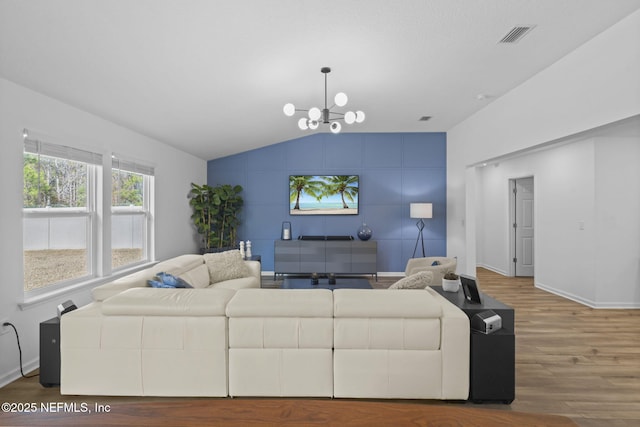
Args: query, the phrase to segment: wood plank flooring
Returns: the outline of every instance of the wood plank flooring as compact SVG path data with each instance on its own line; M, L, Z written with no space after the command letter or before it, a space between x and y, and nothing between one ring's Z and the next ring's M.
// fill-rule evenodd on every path
M505 277L485 269L478 269L477 273L481 291L513 307L516 315L516 398L511 405L491 404L475 405L470 403L429 401L409 401L414 406L437 405L456 410L471 408L562 415L569 417L579 425L585 427L605 426L618 427L640 426L640 310L596 310L535 288L532 279ZM20 379L0 389L0 402L95 402L107 404L126 404L140 402L187 402L192 399L123 397L59 396L59 388L43 389L35 379ZM381 277L377 282L371 278L373 288L385 288L399 278ZM277 287L279 282L263 277L263 286ZM220 403L221 399L209 399ZM293 400L300 403L307 400Z
M358 400L302 399L219 399L193 399L176 401L115 404L110 412L92 413L64 413L8 414L0 415L0 423L4 421L13 426L107 426L199 426L318 426L355 426L370 427L374 426L493 427L527 427L531 426L560 427L576 427L569 418L552 415L531 414L467 407L457 407L403 403L395 401L375 402Z
M535 288L531 278L517 278L505 277L484 269L478 269L477 274L482 291L515 308L516 319L516 400L510 405L513 410L558 414L568 416L582 426L640 426L640 310L592 309L583 305Z

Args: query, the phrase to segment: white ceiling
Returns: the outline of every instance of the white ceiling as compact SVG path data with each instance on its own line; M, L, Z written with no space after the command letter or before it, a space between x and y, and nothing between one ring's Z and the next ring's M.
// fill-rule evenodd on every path
M349 107L366 111L367 122L347 128L351 132L446 131L640 7L640 0L224 0L0 0L0 76L208 160L306 135L297 128L296 120L283 115L282 106L289 101L302 108L323 107L324 83L320 67L331 66L328 82L329 97L341 90L349 95ZM497 43L513 26L533 25L537 26L517 44ZM434 116L429 122L417 121L423 115ZM479 94L490 95L486 100L477 100Z

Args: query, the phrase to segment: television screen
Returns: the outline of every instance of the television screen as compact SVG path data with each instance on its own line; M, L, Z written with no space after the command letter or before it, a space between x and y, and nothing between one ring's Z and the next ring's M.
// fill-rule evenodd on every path
M357 215L359 206L358 200L359 190L359 175L354 175L289 175L290 215Z

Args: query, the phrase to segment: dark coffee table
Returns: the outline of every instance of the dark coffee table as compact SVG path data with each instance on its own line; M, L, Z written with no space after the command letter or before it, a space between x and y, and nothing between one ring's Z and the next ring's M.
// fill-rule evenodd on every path
M336 278L336 285L330 285L327 278L323 278L319 279L319 283L316 285L311 285L311 278L307 277L308 278L285 278L280 288L283 289L342 289L346 288L359 289L372 289L372 287L367 279L359 278L344 278L340 277Z

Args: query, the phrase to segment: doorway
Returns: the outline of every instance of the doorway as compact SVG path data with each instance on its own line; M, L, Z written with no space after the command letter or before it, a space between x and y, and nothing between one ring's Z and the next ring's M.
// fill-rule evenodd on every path
M534 277L534 237L535 233L534 226L534 177L527 177L510 180L510 237L510 243L511 264L510 272L512 276L529 277Z

